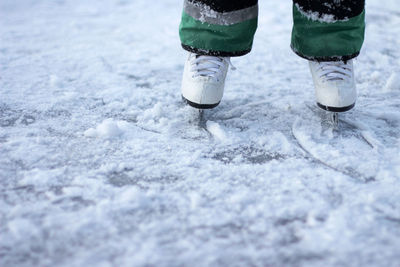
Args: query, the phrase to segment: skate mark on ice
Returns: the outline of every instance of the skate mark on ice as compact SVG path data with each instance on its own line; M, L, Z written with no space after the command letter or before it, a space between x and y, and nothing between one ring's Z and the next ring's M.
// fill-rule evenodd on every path
M73 103L73 108L68 106L54 106L46 110L28 109L13 106L13 108L4 103L0 103L0 127L11 127L15 126L20 125L28 126L42 120L55 119L60 120L64 119L67 120L71 118L73 114L72 112L78 110L79 108L83 108L88 110L92 110L105 105L104 99L100 98L85 98L81 97L78 102Z
M212 136L208 131L206 127L207 118L203 111L201 112L197 109L191 107L183 103L179 102L178 107L175 113L172 112L171 117L169 113L164 120L167 120L167 127L160 127L156 123L154 126L146 125L146 128L152 128L156 131L163 135L166 135L174 139L182 139L190 141L209 141Z
M396 226L396 227L400 226L400 206L398 201L398 197L393 195L394 196L387 196L388 198L377 199L374 203L373 207L372 208L376 214L383 223L388 223L397 225Z
M345 114L340 114L322 110L316 106L313 106L309 104L306 104L307 107L321 118L321 123L322 127L326 127L328 130L331 126L334 133L348 137L354 135L355 131L359 132L356 135L363 139L371 148L376 148L379 141L372 137L370 129L364 124L360 122L355 122L344 118ZM337 121L336 122L332 122L330 117L332 117L334 116Z
M2 104L1 106L0 104L0 127L10 127L14 126L19 119L23 114L22 115L23 111L21 110L16 110L6 105Z
M302 142L301 134L297 131L296 127L298 127L295 122L293 126L293 130L292 133L297 142L301 148L315 160L321 164L336 171L340 172L356 180L360 180L367 183L375 181L375 174L376 170L375 169L372 175L365 174L361 172L354 167L350 165L346 166L345 164L351 164L351 159L348 163L347 161L343 166L339 166L345 161L346 155L341 155L337 156L343 158L338 160L342 163L335 163L330 161L329 157L329 153L326 153L326 155L320 155L332 149L328 146L324 149L319 150L319 151L309 147L306 142ZM335 156L331 158L335 161ZM362 153L358 154L361 158ZM320 145L317 143L313 145ZM335 151L338 152L340 155L340 151ZM324 146L324 144L321 145Z
M377 143L370 132L364 129L364 134L356 125L346 122L341 124L339 129L335 130L320 117L316 115L313 109L311 108L312 113L296 119L292 126L292 134L301 148L307 153L320 163L336 171L340 172L357 180L365 182L375 181L375 177L381 164L380 155Z
M373 176L365 176L353 168L352 167L348 167L342 168L332 165L325 161L320 159L303 145L301 142L299 142L298 138L294 132L293 131L293 135L300 147L308 154L317 162L329 168L348 176L355 180L360 181L359 177L363 179L360 179L366 183L376 181L375 177Z
M79 104L83 107L88 110L93 110L97 108L101 108L105 106L106 104L103 98L95 97L85 98L87 97L80 97L79 100Z
M362 130L364 129L368 131L373 133L373 136L377 143L384 147L394 147L400 137L400 132L398 131L400 124L400 115L398 111L400 109L400 105L386 105L385 108L392 109L382 113L382 107L379 106L375 107L369 107L370 111L357 114L361 119L356 121L352 120L346 120L351 124L355 125ZM372 112L375 108L377 112Z
M357 122L347 119L342 119L341 121L356 130L359 130L361 136L367 144L368 143L373 149L380 150L382 146L382 145L373 135L370 129L366 125L361 122Z
M139 187L143 189L148 189L156 184L161 185L166 185L175 183L179 181L183 180L183 178L173 175L164 175L159 177L151 176L139 176L134 174L134 170L126 170L118 172L113 172L106 174L108 183L116 187L121 187L134 185Z
M31 110L13 109L7 106L0 106L0 127L12 127L21 124L25 126L28 126L36 122L38 116L40 116L40 112L39 112L35 110Z
M64 210L73 211L77 211L84 208L95 205L96 204L94 201L86 199L81 196L66 196L68 197L63 197L54 201L50 202L54 205L56 205L60 208Z
M140 76L129 73L121 73L123 72L119 73L118 74L130 80L139 81L143 79L143 77L140 77Z
M247 146L242 146L215 153L212 158L220 161L226 164L239 161L240 162L245 162L253 164L263 164L269 162L273 160L282 160L287 158L287 155L281 154L277 152L270 152L263 150L265 149L258 148L253 145L245 145Z
M110 61L106 60L104 56L100 56L100 58L99 56L100 60L104 66L108 73L109 72L114 72L114 68L113 67L109 62Z
M293 216L289 216L279 217L275 220L273 224L276 226L285 226L293 224L297 222L302 223L306 223L307 221L307 215L303 214L298 214L300 215ZM325 221L327 219L325 218L321 221Z

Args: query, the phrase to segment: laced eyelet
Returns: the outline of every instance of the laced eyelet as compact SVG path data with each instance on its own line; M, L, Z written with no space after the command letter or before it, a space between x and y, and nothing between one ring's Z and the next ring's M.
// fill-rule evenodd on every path
M190 59L190 69L193 75L192 78L194 78L198 76L211 78L215 80L219 81L224 72L226 72L229 62L230 64L229 58L218 57L212 56L206 56L202 55L200 56L192 56Z

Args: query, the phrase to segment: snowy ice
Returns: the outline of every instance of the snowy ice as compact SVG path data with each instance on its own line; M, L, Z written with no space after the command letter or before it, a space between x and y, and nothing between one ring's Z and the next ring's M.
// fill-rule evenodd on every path
M232 60L238 71L229 72L224 98L219 107L204 112L203 116L181 102L180 83L186 52L181 49L178 34L182 5L180 0L147 1L109 0L100 1L56 0L1 0L0 5L0 266L7 266L270 266L400 266L400 60L400 6L396 0L367 0L367 24L365 45L355 64L359 98L355 109L341 116L342 132L329 129L309 106L314 104L314 90L306 61L296 56L289 48L291 25L291 1L260 1L259 27L251 54Z
M389 91L395 90L398 92L400 92L400 73L396 72L393 72L387 81L385 87L384 86L384 91L388 92Z
M100 124L95 127L97 128L91 128L85 131L84 135L88 137L94 137L111 138L115 138L119 137L124 133L124 129L122 128L126 128L130 126L129 125L126 121L115 121L112 119L106 119Z

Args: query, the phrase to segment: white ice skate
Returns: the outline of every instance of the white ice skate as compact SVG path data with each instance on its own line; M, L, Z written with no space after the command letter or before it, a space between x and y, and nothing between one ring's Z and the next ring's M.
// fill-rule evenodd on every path
M309 64L314 83L317 103L319 107L325 110L333 112L344 112L353 108L355 104L357 95L354 77L353 64L351 60L350 60L345 63L341 61L333 62L318 62L310 61Z
M207 109L216 107L222 99L227 72L230 64L230 59L227 57L221 57L197 55L193 53L190 53L185 65L183 74L181 92L182 90L182 96L187 103L193 107L200 109Z
M345 62L340 61L334 62L319 62L309 61L309 64L313 79L315 89L317 104L321 109L331 112L331 120L335 128L337 128L339 123L338 113L347 111L353 108L355 105L357 95L354 77L354 73L352 60Z

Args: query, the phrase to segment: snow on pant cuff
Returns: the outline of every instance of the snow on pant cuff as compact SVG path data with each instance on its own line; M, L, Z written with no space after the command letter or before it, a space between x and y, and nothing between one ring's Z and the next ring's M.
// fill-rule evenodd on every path
M186 0L184 6L179 32L182 46L185 50L199 54L206 55L229 57L241 56L250 52L252 47L254 35L257 29L258 9L257 1L224 1L227 3L216 6L208 5L210 1L200 1ZM218 1L213 1L214 4Z
M293 7L293 18L294 24L292 34L291 49L298 55L309 60L318 61L345 61L358 56L364 40L365 24L365 13L364 9L360 14L349 18L346 17L338 19L335 15L322 15L317 12L305 11L296 3Z

